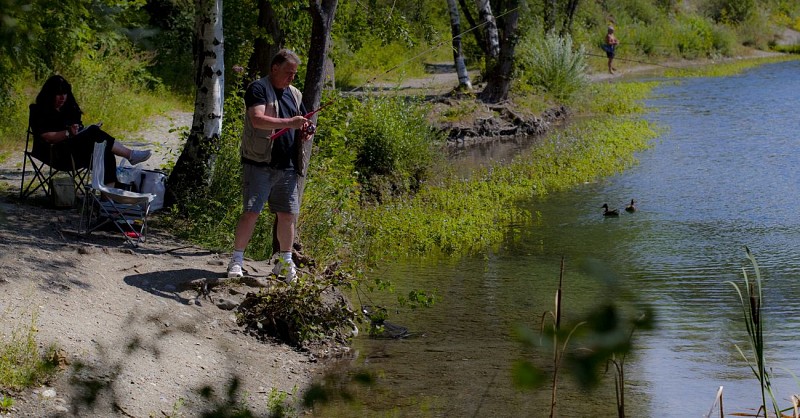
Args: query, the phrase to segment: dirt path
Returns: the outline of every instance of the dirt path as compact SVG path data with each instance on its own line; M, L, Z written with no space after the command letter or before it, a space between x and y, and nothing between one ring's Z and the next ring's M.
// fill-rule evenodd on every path
M119 232L99 232L87 237L77 234L80 220L76 209L54 210L37 201L17 202L21 158L3 162L0 180L9 184L0 202L0 309L0 334L9 336L11 331L35 322L37 340L42 347L56 345L68 364L54 382L13 395L15 402L11 417L73 416L90 417L130 416L137 417L162 416L162 412L172 413L177 404L184 416L194 416L211 404L199 396L197 390L205 386L213 387L219 400L224 399L228 385L234 377L240 379L240 398L235 403L247 406L259 414L267 415L270 390L289 392L307 386L321 366L306 355L283 345L262 343L240 333L233 312L216 307L215 302L181 287L181 283L196 279L223 276L227 257L187 245L159 232L159 228L152 228L149 241L135 251L125 244ZM189 114L177 114L157 119L128 145L150 145L156 154L144 167L157 169L180 150L176 134L167 131L189 123ZM87 386L100 389L90 406L85 400ZM247 266L252 271L268 272L267 264L252 262Z

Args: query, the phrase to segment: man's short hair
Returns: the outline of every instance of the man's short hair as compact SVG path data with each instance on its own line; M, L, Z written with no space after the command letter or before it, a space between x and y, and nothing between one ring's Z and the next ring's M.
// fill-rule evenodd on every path
M291 50L287 49L282 49L276 53L271 62L271 67L277 65L279 66L288 61L293 63L299 66L301 64L301 60L297 54Z

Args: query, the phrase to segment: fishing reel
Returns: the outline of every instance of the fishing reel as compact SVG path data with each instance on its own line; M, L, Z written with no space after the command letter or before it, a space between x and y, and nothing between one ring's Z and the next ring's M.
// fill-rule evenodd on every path
M316 131L316 127L314 124L310 123L306 126L306 127L302 129L302 131L305 135L309 136L313 135Z

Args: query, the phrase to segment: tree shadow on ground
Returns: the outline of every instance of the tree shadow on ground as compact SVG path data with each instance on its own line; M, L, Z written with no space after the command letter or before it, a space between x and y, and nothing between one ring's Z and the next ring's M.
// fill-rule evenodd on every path
M175 300L183 304L189 304L192 300L179 295L181 291L185 290L185 284L193 280L214 277L219 277L221 273L203 269L186 268L184 269L166 270L162 271L131 275L124 277L124 282L129 285L136 287L157 296Z

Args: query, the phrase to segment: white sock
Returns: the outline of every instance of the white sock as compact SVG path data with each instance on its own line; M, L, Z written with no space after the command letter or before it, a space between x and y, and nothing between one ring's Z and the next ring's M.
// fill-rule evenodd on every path
M244 250L234 250L232 256L232 261L242 263L243 261L243 256Z
M281 251L280 254L281 259L287 264L292 264L292 252L290 251L285 252Z

